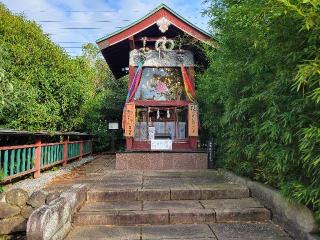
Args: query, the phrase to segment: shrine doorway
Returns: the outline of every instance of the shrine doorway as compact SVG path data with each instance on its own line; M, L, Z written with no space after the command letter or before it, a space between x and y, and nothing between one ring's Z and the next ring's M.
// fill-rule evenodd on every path
M149 141L155 139L170 139L174 141L179 140L179 141L188 139L188 125L187 121L188 115L188 107L149 107L136 107L136 118L134 136L134 141Z

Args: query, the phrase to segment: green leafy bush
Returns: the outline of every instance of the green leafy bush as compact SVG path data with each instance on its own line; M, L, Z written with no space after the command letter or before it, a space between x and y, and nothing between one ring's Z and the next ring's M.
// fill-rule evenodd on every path
M119 108L121 101L126 96L123 92L126 88L119 88L115 83L125 83L125 80L115 81L107 64L99 53L99 49L93 44L83 45L83 56L71 57L59 46L53 43L50 39L35 22L27 20L24 16L12 14L4 5L0 3L0 127L20 129L32 131L46 130L53 131L86 131L95 134L95 140L94 149L100 151L108 150L110 146L110 133L107 128L107 121L112 114L121 114L123 108ZM109 105L118 108L114 111L109 111Z
M0 125L19 129L36 130L46 129L47 130L70 130L75 128L82 123L84 114L83 108L88 101L94 96L95 92L94 86L91 81L92 77L92 71L84 58L72 58L60 47L52 42L43 32L40 27L33 22L27 20L22 16L17 16L12 14L2 5L0 5L0 34L1 38L0 43L2 55L1 67L3 70L2 84L7 83L16 95L16 97L12 96L11 104L1 104L0 115Z
M218 164L237 173L279 188L288 197L294 201L302 203L314 210L316 217L320 220L320 108L319 102L320 96L319 82L320 78L319 58L320 54L320 8L319 1L259 0L243 0L239 1L227 0L210 1L210 7L206 12L211 18L210 24L220 46L215 50L207 50L210 65L207 71L199 77L198 94L200 101L204 126L215 138L219 145L218 156Z

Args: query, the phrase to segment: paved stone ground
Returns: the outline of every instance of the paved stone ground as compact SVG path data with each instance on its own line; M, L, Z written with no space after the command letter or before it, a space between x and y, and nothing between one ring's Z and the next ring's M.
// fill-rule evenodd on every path
M150 239L183 239L254 240L286 240L291 239L283 230L270 221L270 213L257 201L249 197L249 192L247 188L232 183L214 171L114 171L115 161L114 157L105 155L98 157L93 161L74 170L69 174L56 178L46 188L50 190L61 190L76 183L86 183L90 185L86 202L74 217L73 228L66 239Z
M99 175L103 175L107 171L115 169L115 159L114 155L99 155L101 156L96 156L94 160L90 162L84 164L79 167L72 169L71 172L58 176L46 184L45 189L50 191L59 190L63 190L78 182L86 182L86 179L90 180L90 176Z
M73 173L76 172L79 168L79 166L84 166L82 165L88 163L94 159L93 157L89 156L79 160L75 160L69 163L68 164L68 165L64 167L63 166L59 166L58 165L59 169L52 171L53 170L48 170L44 172L41 172L41 174L39 178L35 179L31 176L23 180L20 180L11 184L9 184L5 185L5 191L9 191L12 189L20 188L26 191L31 195L33 192L43 188L54 179L60 178L58 177L61 176L68 176Z

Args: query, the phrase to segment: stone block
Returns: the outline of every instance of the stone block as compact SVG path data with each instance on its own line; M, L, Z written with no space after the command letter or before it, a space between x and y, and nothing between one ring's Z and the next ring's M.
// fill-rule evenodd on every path
M22 216L27 219L28 217L29 219L29 217L35 209L30 206L23 206L21 209L21 216Z
M68 222L71 222L71 207L69 202L64 198L60 197L54 201L49 205L45 205L32 213L28 220L27 227L27 237L32 240L37 239L51 239L58 231L61 227Z
M149 210L147 211L142 211L136 212L135 220L136 224L145 224L158 225L162 225L169 224L169 215L168 210Z
M14 216L18 215L20 213L20 209L19 207L8 204L9 203L0 202L0 219L13 217Z
M169 212L170 216L170 224L195 224L208 223L212 223L216 221L215 217L215 213L214 210L210 209L177 209L171 210L170 208Z
M201 152L180 152L182 153L174 152L150 152L146 154L142 152L130 152L126 153L116 154L116 170L126 170L130 169L143 170L154 170L187 169L193 170L196 169L207 169L207 153Z
M27 220L20 216L16 216L14 217L0 220L0 235L9 234L18 232L22 232L26 230L26 226Z
M222 172L226 178L233 182L245 185L249 188L252 196L256 198L265 206L272 211L273 216L273 220L291 234L301 239L305 238L309 238L309 233L315 233L319 231L319 226L316 221L313 215L312 211L305 206L291 202L283 197L280 192L272 188L258 182L252 181L247 178L238 176L231 172L226 170L220 169L220 172Z
M227 184L221 184L221 186L213 187L215 186L201 188L201 198L202 200L211 199L226 199L230 198L231 199L248 198L249 196L249 189L246 187L237 185Z
M144 201L143 204L143 210L156 210L163 209L167 210L184 209L203 209L203 208L199 202L200 201L186 200L171 200L169 201Z
M216 209L237 209L256 208L263 208L263 205L259 202L252 198L244 198L240 199L225 199L205 200L201 200L201 204L207 209L207 208Z
M50 240L60 240L65 239L65 238L68 234L69 233L72 226L71 225L71 221L66 222L55 234L54 234Z
M75 184L68 190L64 192L60 195L60 198L65 198L66 200L70 205L72 213L74 213L79 207L81 205L86 201L87 193L87 185L85 184Z
M171 200L200 200L201 198L201 191L198 189L186 188L184 189L171 189Z
M46 200L48 193L46 191L41 190L33 192L27 202L27 204L33 207L34 208L38 208L44 205L45 205Z
M276 225L269 222L265 223L220 223L210 224L211 228L219 240L240 239L260 239L269 240L273 239L280 240L288 240L292 239L280 228Z
M138 193L137 189L131 189L119 190L113 189L115 190L97 190L89 191L87 194L88 199L86 199L90 202L109 201L133 201L138 200Z
M270 211L264 208L247 208L245 209L214 209L216 213L216 218L217 222L241 222L252 221L261 222L270 220L271 216L270 215Z
M117 157L116 166L115 168L118 170L126 170L128 169L127 162L129 162L125 159L119 158L118 155L121 155L117 153Z
M161 158L156 158L154 159L150 159L150 170L164 169L163 168L163 159Z
M138 200L151 201L169 200L170 200L170 189L168 188L166 189L145 189L139 190L139 195Z
M208 168L208 164L207 155L205 154L203 154L199 156L196 160L196 169L206 169Z
M150 159L141 157L142 158L137 159L131 158L133 159L128 160L127 166L128 170L133 169L149 170L150 168Z
M27 192L25 190L19 189L12 189L5 194L6 202L12 205L21 206L25 205L28 200L29 196Z
M195 158L194 160L192 156L189 158L185 158L178 155L175 155L173 161L173 169L181 170L186 169L195 169L196 167L196 163ZM183 155L185 155L184 153Z
M111 212L80 212L75 214L73 218L73 224L80 226L89 225L116 225L117 223L117 212L115 211Z
M135 240L140 240L140 234L141 230L139 226L75 226L68 236L67 236L66 240L93 239L98 239L103 240L101 239L118 240L128 240L126 239Z
M150 210L146 211L121 211L118 213L117 220L117 225L126 226L140 225L147 224L160 225L169 224L169 217L168 210Z
M183 224L181 225L175 225L153 226L143 226L142 229L142 239L150 239L154 240L173 239L177 240L178 239L187 239L202 240L206 239L208 240L212 240L216 239L214 235L210 229L208 225L193 224L191 225L187 224Z
M101 211L99 212L106 211L119 211L123 210L134 211L140 211L142 207L142 202L140 201L132 201L128 202L127 201L123 202L96 202L86 203L84 206L83 205L79 211L82 212L88 212Z
M116 225L123 226L133 226L137 224L136 221L136 216L138 214L134 211L119 211L119 212L117 216Z
M49 204L54 200L60 197L60 193L58 192L51 192L49 193L48 194L46 200L46 204Z

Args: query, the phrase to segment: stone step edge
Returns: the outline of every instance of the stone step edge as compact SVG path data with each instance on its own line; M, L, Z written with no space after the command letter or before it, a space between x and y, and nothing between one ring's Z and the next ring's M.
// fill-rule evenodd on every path
M262 208L229 209L193 209L161 210L130 211L84 212L79 212L74 215L73 220L73 224L78 226L93 225L111 225L116 226L149 225L183 224L191 224L232 222L262 222L269 221L271 218L270 211L262 207Z
M91 190L87 192L87 201L90 202L113 201L138 201L145 200L149 201L164 200L199 200L222 199L235 199L246 198L250 197L249 189L246 187L236 187L238 188L222 189L212 189L208 188L202 189L145 189L123 190Z

